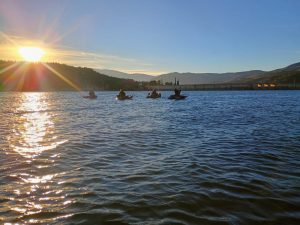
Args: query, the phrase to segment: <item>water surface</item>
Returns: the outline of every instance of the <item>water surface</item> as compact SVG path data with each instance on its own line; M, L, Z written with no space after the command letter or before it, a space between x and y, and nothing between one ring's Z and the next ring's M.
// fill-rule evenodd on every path
M51 93L0 93L0 223L39 224L152 224L300 224L300 91L244 91L212 92L185 92L189 97L183 101L173 101L166 99L170 92L165 92L162 99L145 99L147 92L133 92L134 101L118 101L114 99L116 92L97 92L98 99L94 100L83 99L78 93L67 92Z

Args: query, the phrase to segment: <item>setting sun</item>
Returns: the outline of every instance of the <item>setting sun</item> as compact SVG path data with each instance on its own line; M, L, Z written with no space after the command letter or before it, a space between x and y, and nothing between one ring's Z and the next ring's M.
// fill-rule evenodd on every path
M19 52L21 56L22 56L25 61L34 62L40 61L41 58L45 53L46 52L42 49L38 47L21 47L20 49L19 47Z

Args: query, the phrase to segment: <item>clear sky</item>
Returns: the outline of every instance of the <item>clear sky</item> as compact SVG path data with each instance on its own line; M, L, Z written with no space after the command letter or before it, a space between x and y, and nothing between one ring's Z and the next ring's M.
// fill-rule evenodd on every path
M44 47L47 51L44 60L61 62L79 66L114 69L129 72L142 72L154 74L176 71L181 72L219 72L238 71L256 69L269 70L285 66L300 61L300 0L294 0L50 0L1 0L0 7L0 59L19 59L12 51L12 46L35 45Z

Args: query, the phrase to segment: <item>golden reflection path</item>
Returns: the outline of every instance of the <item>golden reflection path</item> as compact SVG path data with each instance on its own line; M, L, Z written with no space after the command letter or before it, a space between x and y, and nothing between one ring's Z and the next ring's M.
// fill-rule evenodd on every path
M16 166L22 169L14 169L10 175L15 181L10 184L5 185L6 190L11 193L10 202L7 203L6 208L16 214L19 222L23 224L31 223L50 222L54 218L48 218L32 219L31 216L36 216L40 213L53 209L57 210L61 207L64 207L72 202L67 200L60 184L64 182L61 177L66 173L54 168L55 160L61 154L55 149L60 145L68 141L63 140L58 137L55 131L55 125L53 121L54 114L49 107L49 93L22 93L20 96L20 103L15 112L15 117L13 121L11 133L8 137L9 150L17 156L18 160Z
M46 150L50 150L67 141L58 141L58 136L52 135L54 132L54 125L52 121L51 116L48 112L48 108L47 101L45 98L44 93L24 93L22 97L23 100L20 106L17 110L17 114L18 120L14 125L12 134L9 138L9 142L12 149L16 152L22 156L26 158L33 158L37 156Z

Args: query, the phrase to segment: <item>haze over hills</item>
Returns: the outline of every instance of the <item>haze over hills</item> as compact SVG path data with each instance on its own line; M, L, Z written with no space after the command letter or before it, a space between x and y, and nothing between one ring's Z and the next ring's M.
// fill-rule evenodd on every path
M129 74L131 73L126 73L114 70L104 69L95 69L95 71L100 72L98 73L104 74L108 76L115 77L123 79L132 79L136 81L149 81L155 78L153 77L155 76L145 74L135 73Z

